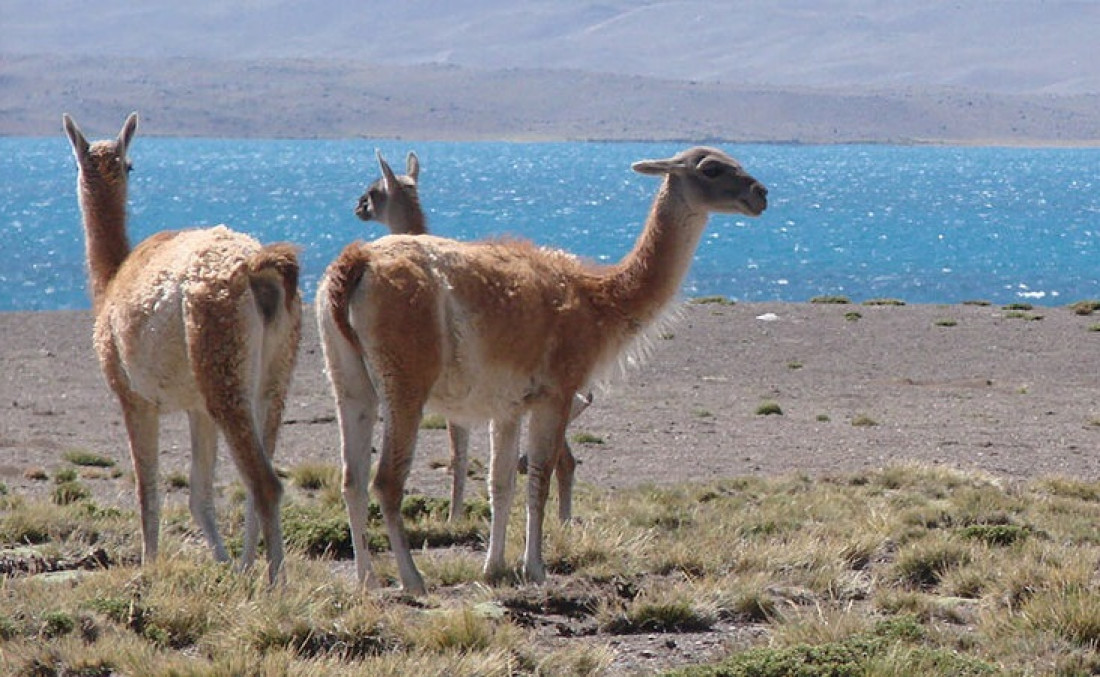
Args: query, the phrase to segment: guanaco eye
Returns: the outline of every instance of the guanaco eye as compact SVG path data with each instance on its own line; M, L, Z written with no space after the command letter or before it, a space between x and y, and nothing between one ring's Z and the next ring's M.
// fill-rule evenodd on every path
M708 178L716 178L724 171L721 165L714 163L708 163L699 168L701 173Z

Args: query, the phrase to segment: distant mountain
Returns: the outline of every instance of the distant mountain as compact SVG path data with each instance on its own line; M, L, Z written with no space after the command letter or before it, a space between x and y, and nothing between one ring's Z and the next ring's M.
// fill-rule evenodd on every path
M150 58L187 56L217 59L308 58L403 64L451 64L477 69L561 69L772 87L947 86L1016 94L1100 94L1100 59L1096 59L1096 42L1100 29L1100 3L1089 0L987 0L902 2L895 0L508 0L144 0L138 3L127 0L4 0L0 52L65 56L93 54Z
M701 139L815 142L1100 143L1100 60L1094 57L1100 2L1064 0L979 0L909 3L881 0L681 0L556 0L380 1L374 0L144 0L141 4L119 0L4 0L0 11L0 134L56 134L61 111L76 113L89 128L111 131L129 109L142 110L144 133L176 135L333 137L368 136L451 139Z

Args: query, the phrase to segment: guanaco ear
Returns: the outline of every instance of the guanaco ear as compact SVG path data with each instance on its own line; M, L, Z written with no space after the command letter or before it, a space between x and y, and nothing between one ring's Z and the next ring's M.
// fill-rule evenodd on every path
M136 111L130 114L125 121L119 133L117 141L121 155L125 156L127 150L137 130L138 124L138 115Z
M632 169L638 173L650 175L664 175L685 167L683 160L677 157L661 160L645 160L636 162L632 164Z
M86 155L89 149L89 144L74 120L69 114L65 113L63 116L63 127L72 147L75 157L79 160Z
M410 151L407 156L406 161L406 174L413 179L414 182L418 182L418 177L420 169L420 166L418 158L414 151Z
M398 189L399 183L396 176L382 155L380 150L376 149L376 155L380 168L382 172L387 192L392 194Z

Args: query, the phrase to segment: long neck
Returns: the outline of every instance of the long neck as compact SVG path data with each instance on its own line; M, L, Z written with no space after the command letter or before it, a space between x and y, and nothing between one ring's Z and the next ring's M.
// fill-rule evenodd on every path
M418 210L410 210L403 222L403 232L414 235L428 234L426 219L422 211Z
M397 210L390 227L393 232L414 235L428 234L425 216L418 199L413 199L407 204L403 204Z
M92 291L93 305L97 308L101 305L107 287L130 252L130 245L126 231L126 186L110 183L99 176L88 177L82 170L78 186L78 196L81 207L86 240L86 254Z
M651 208L644 228L632 251L611 271L605 282L606 297L624 317L634 331L642 329L656 319L676 294L689 268L708 218L707 211L693 211L685 202L679 177L668 175L662 185Z

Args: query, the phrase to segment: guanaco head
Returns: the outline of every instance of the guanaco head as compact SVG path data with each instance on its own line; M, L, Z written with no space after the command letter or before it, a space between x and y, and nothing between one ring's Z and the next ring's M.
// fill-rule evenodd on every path
M355 212L358 217L365 221L375 220L390 228L393 233L422 234L426 231L424 223L424 215L419 202L418 188L419 162L415 152L409 152L406 161L406 174L401 176L396 175L383 157L380 151L375 150L382 177L371 184L359 200Z
M694 147L665 160L647 160L634 163L631 168L640 173L654 175L665 175L668 181L675 183L691 206L709 211L724 213L736 213L758 217L767 207L767 188L745 171L739 163L721 150L707 147Z
M63 114L63 126L72 146L82 179L86 184L107 187L124 195L126 190L128 174L132 167L127 152L138 126L138 115L134 111L126 119L116 139L99 141L89 143L71 116L67 114Z

